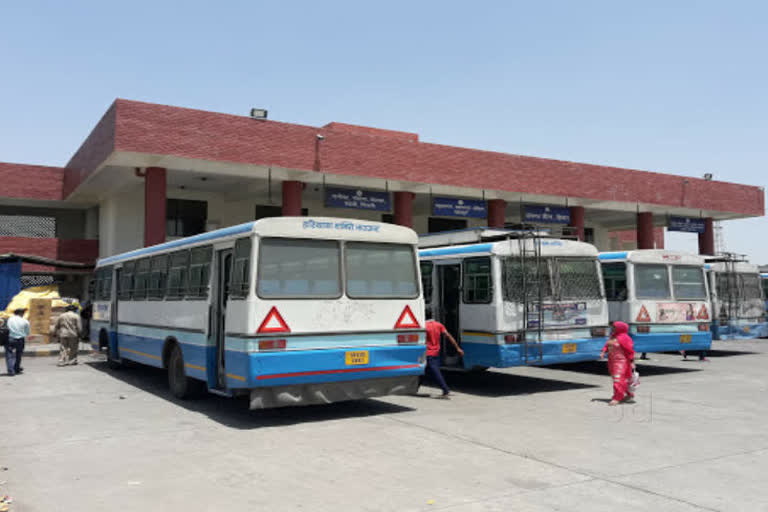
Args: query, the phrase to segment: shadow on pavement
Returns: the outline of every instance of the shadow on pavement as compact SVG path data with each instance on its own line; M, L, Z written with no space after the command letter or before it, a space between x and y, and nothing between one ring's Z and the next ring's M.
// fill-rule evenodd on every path
M547 392L594 388L600 386L574 382L488 371L482 372L468 372L442 371L443 375L448 385L451 390L472 395L490 397L496 397L524 395ZM433 384L426 380L425 385L431 388Z
M590 361L586 362L544 366L541 367L555 370L568 371L591 374L596 375L609 376L606 361ZM671 366L661 366L640 361L636 364L641 377L702 371L703 368L691 368L689 367L683 368Z
M134 363L130 363L117 370L109 368L106 361L89 361L86 365L111 377L191 411L203 414L222 424L233 428L244 429L285 426L295 424L338 420L353 417L363 417L412 411L415 409L373 399L368 399L335 403L326 405L316 405L259 410L248 410L249 402L247 397L223 397L207 393L198 398L187 400L179 400L172 396L167 386L167 373L163 370Z
M747 351L725 350L708 350L707 353L707 357L713 358L722 357L727 357L748 355L759 354L760 352Z

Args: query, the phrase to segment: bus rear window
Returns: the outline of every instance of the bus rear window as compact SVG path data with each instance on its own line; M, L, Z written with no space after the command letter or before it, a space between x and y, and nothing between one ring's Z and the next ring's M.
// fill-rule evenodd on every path
M558 296L562 299L598 299L602 298L597 262L593 259L579 258L559 258L555 260L557 271L557 288L559 292Z
M401 244L391 244L360 242L348 242L345 246L345 262L347 295L351 298L412 298L418 296L418 288L415 257L412 246Z
M258 264L257 293L260 298L336 298L341 296L340 263L340 247L337 241L278 238L265 238L260 241Z
M743 292L743 297L745 300L756 299L762 299L760 283L760 279L758 274L744 273L740 273L739 275Z
M675 297L679 300L703 300L707 299L702 268L694 267L672 266L672 278Z
M636 264L634 270L636 298L641 299L670 299L670 288L668 274L666 265L648 265L644 264L640 265Z

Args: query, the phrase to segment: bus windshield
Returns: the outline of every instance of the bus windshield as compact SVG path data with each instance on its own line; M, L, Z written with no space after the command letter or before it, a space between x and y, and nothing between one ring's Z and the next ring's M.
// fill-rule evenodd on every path
M666 265L640 264L636 264L634 270L636 297L640 299L670 299L670 288L667 267Z
M672 278L674 293L677 300L706 300L706 290L704 280L703 271L700 267L684 266L672 266Z

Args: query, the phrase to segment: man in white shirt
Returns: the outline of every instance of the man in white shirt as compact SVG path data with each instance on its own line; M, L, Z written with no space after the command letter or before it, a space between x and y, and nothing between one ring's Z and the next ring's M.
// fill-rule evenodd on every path
M9 332L9 340L5 352L7 372L9 376L14 376L23 372L21 365L22 355L24 351L25 339L30 333L30 324L23 316L26 309L16 309L13 316L7 320L7 325Z

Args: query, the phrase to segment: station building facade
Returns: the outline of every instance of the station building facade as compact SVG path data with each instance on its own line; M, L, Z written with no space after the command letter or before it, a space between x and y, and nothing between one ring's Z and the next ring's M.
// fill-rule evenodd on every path
M348 217L407 225L421 233L480 226L498 227L531 224L593 243L601 250L663 247L665 229L688 231L698 237L700 254L715 254L713 222L764 215L764 191L759 187L643 171L508 154L421 142L418 134L331 122L321 128L119 99L114 102L64 167L49 167L19 163L0 163L0 253L26 254L84 263L136 248L268 216L297 215ZM46 268L25 265L25 274L45 274Z

